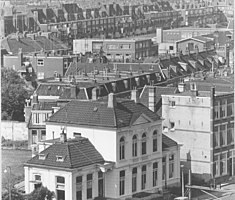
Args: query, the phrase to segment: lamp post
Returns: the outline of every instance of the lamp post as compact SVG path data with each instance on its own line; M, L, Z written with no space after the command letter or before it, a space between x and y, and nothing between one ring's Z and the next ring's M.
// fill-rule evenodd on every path
M11 185L10 181L11 177L11 167L10 166L6 166L6 170L5 168L4 173L9 173L8 178L8 189L9 191L8 190L9 194L9 200L11 200Z

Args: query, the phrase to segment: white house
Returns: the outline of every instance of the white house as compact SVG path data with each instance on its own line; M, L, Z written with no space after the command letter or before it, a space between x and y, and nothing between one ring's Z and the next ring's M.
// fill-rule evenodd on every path
M107 166L103 158L87 138L79 137L67 141L66 136L63 132L59 140L50 141L51 145L49 147L42 151L27 162L24 167L25 171L25 189L26 193L30 193L36 188L42 185L47 187L49 190L54 191L58 200L75 200L90 199L97 196L104 196L104 179L103 166ZM108 165L112 165L112 163L108 163Z
M112 93L108 95L108 100L84 101L75 100L70 102L64 107L52 115L46 123L46 140L58 138L63 129L69 138L73 138L80 135L89 139L98 151L103 156L105 160L115 163L112 169L106 170L105 175L105 188L104 196L114 198L125 198L139 192L154 192L161 191L164 185L174 186L179 184L180 180L179 148L177 144L167 137L162 138L162 119L156 114L138 102L138 92L134 90L132 93L132 100L117 100ZM165 175L161 175L163 170ZM163 147L164 140L166 145Z

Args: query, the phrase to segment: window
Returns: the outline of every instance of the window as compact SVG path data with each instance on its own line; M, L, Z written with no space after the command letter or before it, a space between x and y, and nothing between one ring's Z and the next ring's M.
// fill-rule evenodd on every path
M145 155L146 153L146 133L143 133L142 138L142 155Z
M37 66L44 66L44 60L42 59L37 59Z
M87 174L87 199L91 199L92 197L92 179L93 175L91 174Z
M32 144L36 144L37 142L37 130L32 130Z
M153 152L156 152L158 150L157 139L157 132L156 129L153 133Z
M141 178L141 188L143 191L146 187L146 180L147 182L146 177L146 165L144 165L143 167L142 165Z
M136 192L137 188L137 168L133 168L132 171L132 192Z
M58 156L57 154L56 159L56 161L59 162L63 162L64 161L64 157L62 156Z
M233 144L234 142L234 123L230 123L229 125L228 123L227 134L227 144Z
M166 178L166 157L163 157L162 160L162 180L165 180Z
M56 188L60 189L64 189L65 185L65 178L61 176L57 176L56 179Z
M41 140L46 140L46 130L41 130Z
M124 195L125 193L125 170L121 171L120 172L120 180L119 185L120 189L119 187L119 193L120 195Z
M76 176L76 200L82 200L82 176L78 176L77 178Z
M171 130L174 130L175 126L175 123L174 122L170 122L170 126Z
M222 100L221 102L220 109L220 118L226 117L226 100Z
M34 113L33 115L33 119L34 123L39 124L39 113Z
M156 162L154 163L153 164L153 186L154 188L157 184L158 180L158 163Z
M103 197L104 195L104 176L102 171L99 171L98 174L98 195L99 197Z
M169 46L169 50L174 50L174 47L173 46Z
M233 99L228 99L227 102L227 116L231 116L234 115L234 104Z
M225 175L227 172L227 153L223 153L222 155L221 153L220 160L220 175Z
M215 176L219 176L219 157L217 154L214 158L214 174Z
M34 180L37 182L41 182L41 175L37 174L34 175Z
M169 104L170 102L170 107L175 107L175 101L170 101Z
M174 176L174 155L170 155L169 158L169 178L173 178Z
M220 128L220 146L222 146L226 145L227 141L226 140L227 133L226 135L226 125L221 125Z
M219 135L218 126L217 126L215 127L214 128L214 147L218 147L219 145Z
M132 139L132 156L135 157L137 156L137 137L135 134Z
M119 158L120 160L125 159L125 141L124 137L121 137L119 147L120 153L119 151L120 155L119 153Z

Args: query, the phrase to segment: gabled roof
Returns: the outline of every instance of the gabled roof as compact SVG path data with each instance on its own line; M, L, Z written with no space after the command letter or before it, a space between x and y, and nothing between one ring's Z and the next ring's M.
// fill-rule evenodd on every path
M173 147L178 145L177 142L176 142L164 134L162 134L162 149L163 151L167 149L168 148Z
M90 165L100 163L100 164L104 163L104 160L102 156L95 148L91 142L86 138L80 137L82 138L79 138L73 139L63 143L62 142L58 142L50 146L44 150L38 155L37 155L29 160L26 164L43 166L50 167L55 167L69 169L79 168ZM39 159L40 154L41 155L45 155L45 159ZM62 157L63 161L57 161L58 156Z
M79 125L90 126L106 127L111 128L118 128L130 126L143 114L153 121L159 120L160 118L159 116L140 103L136 103L130 100L117 101L115 106L112 108L107 107L107 101L100 100L96 101L79 101L73 100L53 115L48 119L48 122L65 123L69 124L70 123Z

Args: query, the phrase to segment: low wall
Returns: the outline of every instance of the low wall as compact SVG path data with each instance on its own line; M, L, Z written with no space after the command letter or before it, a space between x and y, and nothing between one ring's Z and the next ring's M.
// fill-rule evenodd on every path
M7 140L7 139L15 141L19 141L28 140L28 130L26 122L10 121L1 121L1 133L2 137Z

